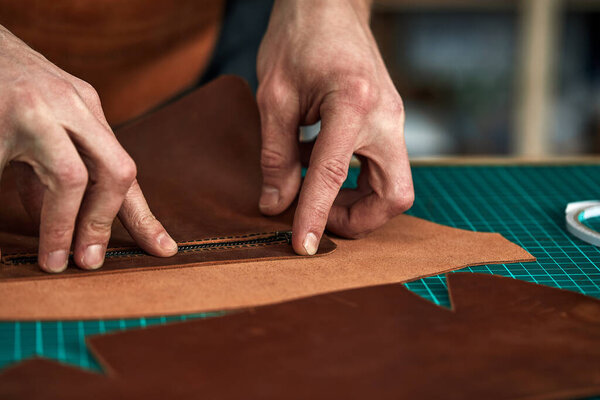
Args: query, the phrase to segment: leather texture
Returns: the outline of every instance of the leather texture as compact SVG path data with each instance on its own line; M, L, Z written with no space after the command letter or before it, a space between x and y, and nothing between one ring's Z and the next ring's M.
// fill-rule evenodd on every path
M487 274L458 273L447 276L452 306L451 310L437 306L409 291L403 285L388 285L344 291L240 312L231 315L97 336L87 340L91 351L104 368L106 375L94 374L46 360L34 359L15 366L0 374L0 397L7 399L76 399L91 393L102 398L188 398L237 399L241 398L286 399L377 398L459 399L470 398L501 399L548 399L571 398L600 394L600 301L577 293Z
M247 239L249 235L291 230L294 207L278 217L266 217L259 212L258 203L261 187L260 152L260 121L253 95L246 84L238 78L226 77L218 80L168 106L117 131L116 136L138 165L138 179L152 211L179 244L213 238L217 241L238 241ZM72 264L62 274L47 274L37 267L35 257L37 250L37 230L20 204L14 180L9 171L3 179L0 189L0 243L3 263L0 267L0 281L11 279L55 279L70 275L101 274L153 268L175 268L191 264L206 264L297 257L289 243L241 245L181 252L170 258L161 258L145 255L107 257L103 267L96 271L85 271ZM116 249L134 250L138 248L119 222L114 225L108 251ZM335 250L335 244L324 236L317 256ZM33 262L17 264L10 260L25 255L33 256Z
M143 256L116 257L108 259L101 270L89 272L70 266L65 273L54 275L44 273L34 264L14 265L0 264L0 320L119 318L187 313L241 308L275 303L344 289L407 281L473 265L533 261L534 257L496 233L473 232L447 227L402 214L365 238L357 240L323 238L319 252L327 257L300 257L293 254L290 244L279 243L262 246L241 246L225 249L182 253L170 258ZM119 130L116 135L138 164L140 184L152 209L176 240L182 243L201 239L290 230L294 209L290 208L284 215L274 218L263 217L257 208L261 179L259 162L260 144L260 127L257 106L245 83L234 77L223 77L166 108ZM9 172L3 176L0 191L0 244L4 260L11 261L11 254L35 254L37 246L37 230L30 222L15 192L14 181ZM136 248L121 224L116 222L110 245L114 248Z
M174 0L168 1L146 0L54 0L50 1L28 0L19 1L0 0L0 23L29 45L63 70L90 83L99 93L107 119L112 124L119 124L160 104L198 81L212 54L219 32L224 11L224 0Z
M521 248L496 233L473 232L448 227L403 214L361 240L347 240L334 238L338 250L324 257L306 257L209 265L189 265L184 268L139 270L131 273L66 275L56 279L12 280L0 281L0 319L16 320L119 318L163 315L232 309L269 304L345 289L408 281L472 265L534 261L534 257Z

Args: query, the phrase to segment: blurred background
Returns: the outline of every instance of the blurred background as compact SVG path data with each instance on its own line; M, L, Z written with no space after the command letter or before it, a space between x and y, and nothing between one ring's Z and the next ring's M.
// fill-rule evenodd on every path
M405 103L407 147L411 156L478 155L511 155L531 157L590 154L600 153L600 0L374 0L372 28L391 75ZM233 73L244 76L256 88L254 62L260 39L268 21L272 0L229 0L220 40L209 71L205 76L204 82L221 73Z
M406 108L406 139L410 156L491 155L538 157L600 153L600 0L374 0L371 26L385 61ZM156 3L156 9L145 7L144 0L89 2L79 11L78 0L38 1L26 7L10 0L0 0L0 22L65 70L93 84L99 92L110 122L117 125L174 97L222 74L240 74L256 89L256 53L268 23L273 0L176 0ZM168 57L182 53L186 62L179 65ZM202 51L192 51L189 43L198 44Z
M510 155L533 156L590 154L600 152L600 1L538 0L503 1L435 0L376 0L372 20L372 28L392 77L405 102L407 145L412 156L427 156L461 154L472 155Z

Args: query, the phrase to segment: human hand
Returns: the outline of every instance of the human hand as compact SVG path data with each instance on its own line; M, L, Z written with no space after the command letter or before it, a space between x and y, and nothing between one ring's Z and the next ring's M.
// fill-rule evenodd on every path
M104 116L98 95L89 84L59 69L0 25L0 173L9 162L17 174L18 186L22 201L27 211L39 224L39 241L38 264L46 272L60 272L66 268L72 241L74 241L74 259L79 268L94 269L102 265L114 218L118 214L123 224L135 240L145 251L158 256L169 256L177 253L177 246L150 211L136 180L136 167L134 162L119 144Z
M411 207L414 197L411 174L403 136L404 114L402 101L389 76L368 25L369 5L364 1L333 0L323 1L283 1L275 2L267 32L259 50L257 66L259 85L257 96L262 125L262 155L263 187L259 205L262 212L269 215L278 214L287 208L301 190L294 220L292 241L295 251L300 254L315 254L325 227L337 235L353 238L363 236ZM305 179L301 189L301 169L298 142L298 126L315 124L320 118L321 130L314 145ZM352 153L362 161L357 190L339 190L346 177Z

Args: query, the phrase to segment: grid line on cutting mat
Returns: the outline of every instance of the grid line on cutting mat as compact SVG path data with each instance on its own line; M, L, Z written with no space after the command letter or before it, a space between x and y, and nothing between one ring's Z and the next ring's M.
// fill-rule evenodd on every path
M568 202L600 198L600 166L586 166L535 167L529 166L485 166L413 167L416 201L409 213L442 224L468 230L498 232L511 241L523 247L537 258L537 262L478 266L462 269L466 271L496 274L575 291L600 298L600 250L569 235L564 228L564 208ZM0 367L37 354L86 368L100 369L87 350L84 339L89 335L209 316L219 313L199 314L150 318L107 320L34 322L0 322ZM440 275L406 283L408 288L436 304L449 306L445 277ZM350 187L355 184L358 171L353 169L345 186Z
M600 198L600 166L528 167L467 167L456 167L423 167L414 169L415 190L418 200L410 213L437 222L451 226L479 231L494 231L525 248L537 258L536 262L471 267L462 269L467 271L499 274L541 284L572 290L595 297L600 299L600 250L569 235L564 226L564 208L568 202ZM407 287L424 297L431 298L436 304L449 305L446 282L442 275L408 283ZM461 212L451 211L458 205Z

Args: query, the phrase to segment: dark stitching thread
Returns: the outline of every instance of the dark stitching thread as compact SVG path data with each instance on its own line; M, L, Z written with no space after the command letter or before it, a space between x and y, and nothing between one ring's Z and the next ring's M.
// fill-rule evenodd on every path
M209 251L227 249L258 247L264 247L271 245L287 243L291 243L291 232L286 231L282 232L266 232L227 236L181 242L178 242L178 253L190 253L202 251ZM2 256L2 262L8 265L15 265L32 264L37 262L37 255L29 253L17 254L19 253ZM137 248L117 248L112 250L108 248L106 258L115 258L128 257L135 258L149 255L141 249ZM233 242L226 242L207 243L207 242L217 240L226 240L228 239L239 239ZM73 256L69 255L69 260L72 261ZM255 239L245 240L254 237L259 237Z

